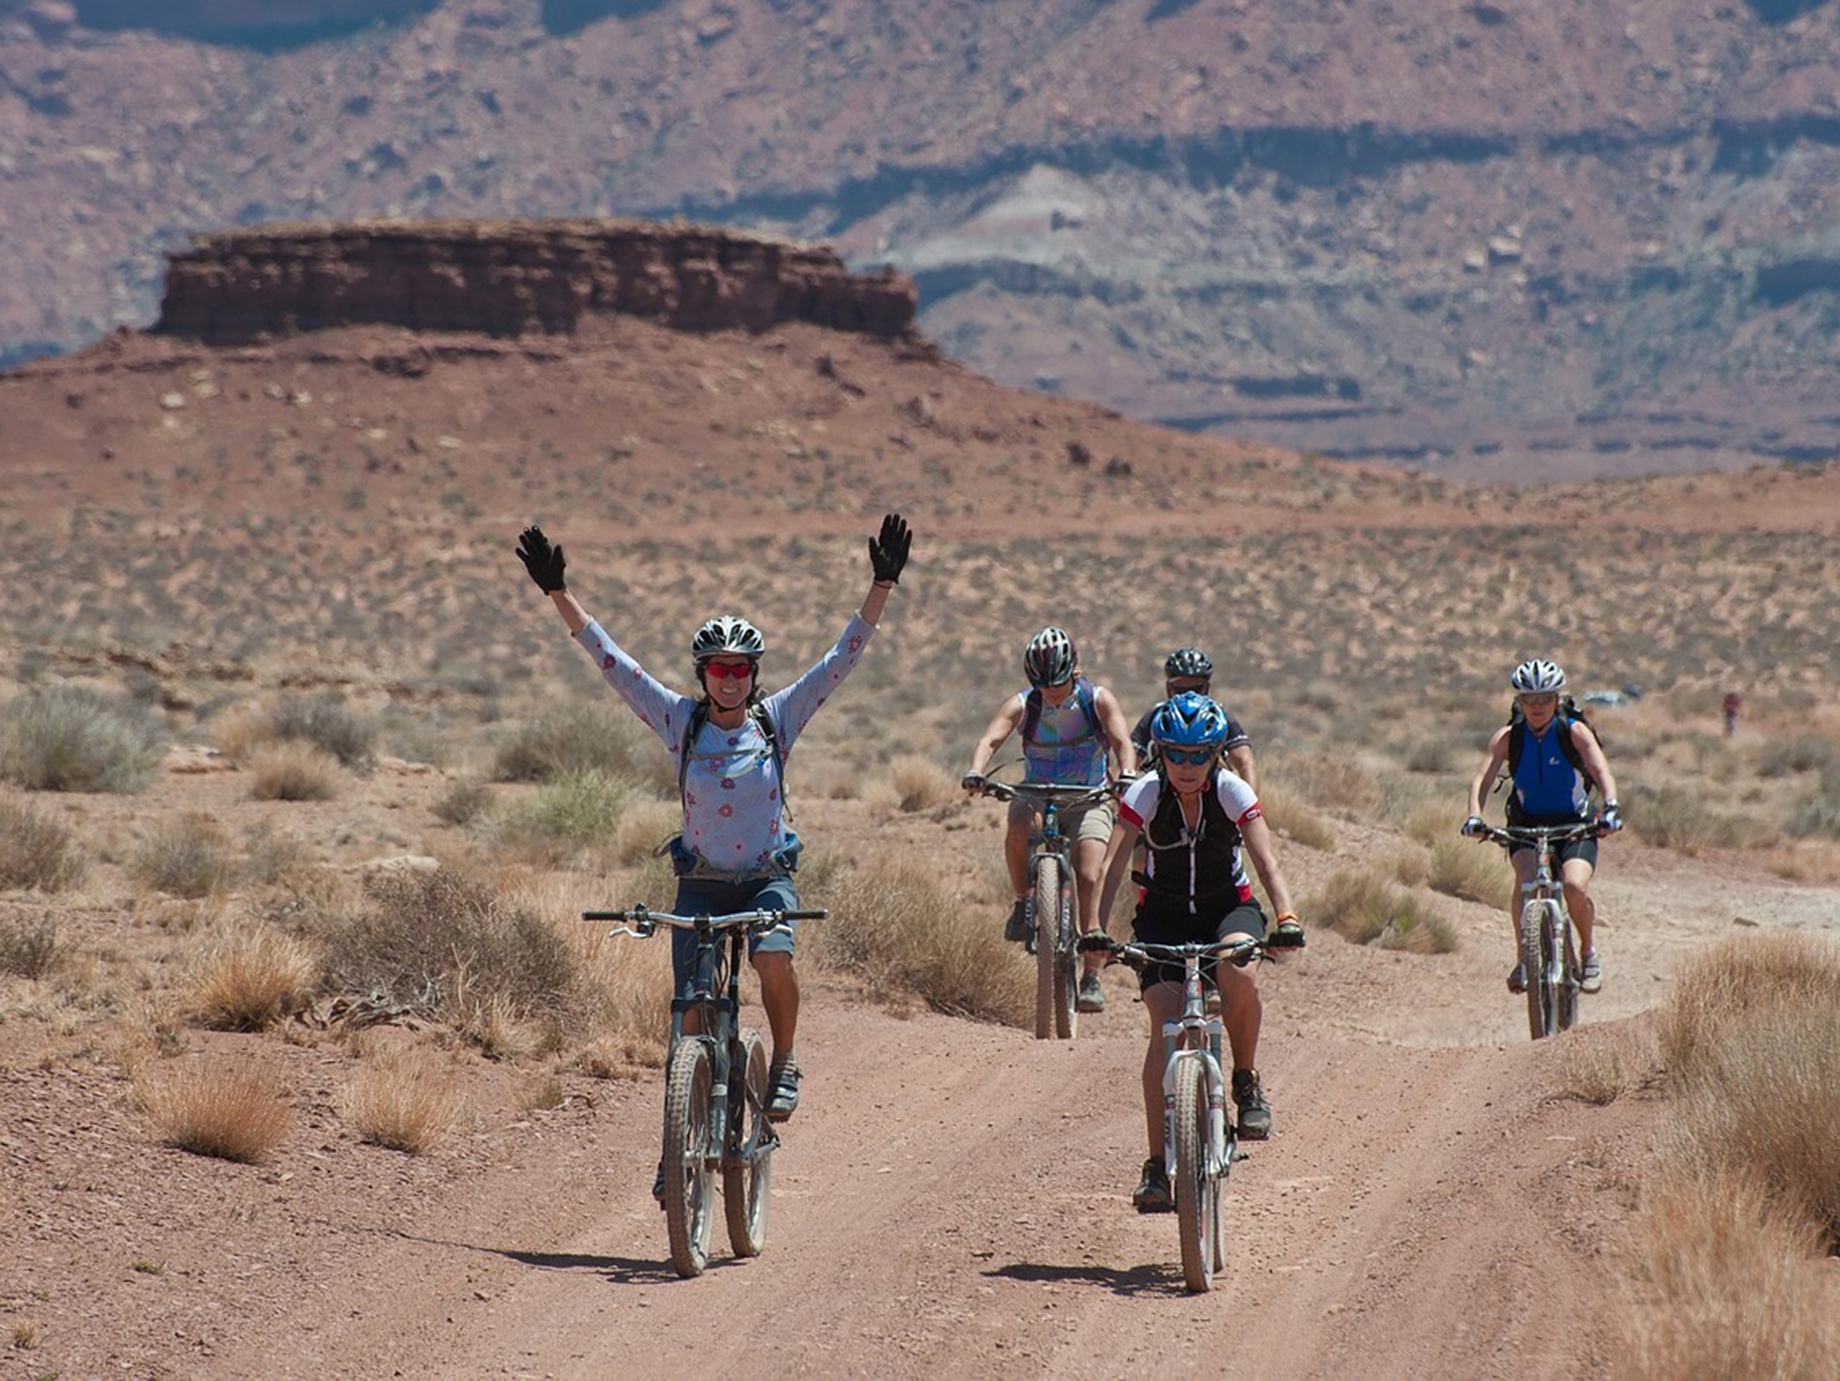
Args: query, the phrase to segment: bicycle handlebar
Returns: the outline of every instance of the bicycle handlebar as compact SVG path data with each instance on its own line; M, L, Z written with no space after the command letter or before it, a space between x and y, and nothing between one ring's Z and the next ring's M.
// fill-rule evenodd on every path
M765 931L783 926L787 921L824 919L828 917L828 909L772 910L756 910L717 915L684 916L650 909L642 904L625 910L581 912L584 921L610 921L630 923L613 932L643 938L653 934L659 925L675 929L710 931L741 927Z
M1088 799L1094 802L1120 793L1121 783L1108 782L1098 786L1082 786L1052 783L1007 783L985 780L978 789L979 793L1007 802L1019 797L1042 801L1052 801L1062 805L1081 803Z
M1191 956L1225 958L1232 962L1243 963L1266 953L1266 942L1248 937L1235 940L1201 943L1161 944L1138 941L1119 941L1104 933L1091 933L1081 937L1076 944L1080 952L1104 952L1126 961L1169 962L1181 963Z
M1486 826L1479 837L1509 849L1517 845L1536 847L1567 843L1575 839L1604 836L1607 832L1599 821L1592 820L1564 826L1511 826L1503 828Z

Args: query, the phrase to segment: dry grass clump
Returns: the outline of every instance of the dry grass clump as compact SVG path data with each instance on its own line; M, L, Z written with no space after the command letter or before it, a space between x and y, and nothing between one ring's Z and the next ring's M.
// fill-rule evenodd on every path
M1812 734L1803 734L1771 744L1759 757L1756 770L1762 777L1771 778L1820 770L1826 772L1840 767L1840 744L1830 738Z
M1808 936L1776 931L1747 936L1735 936L1699 951L1681 962L1667 999L1658 1014L1656 1029L1661 1057L1671 1082L1682 1088L1692 1083L1716 1062L1732 1031L1773 1011L1840 1011L1840 946Z
M297 740L286 740L258 748L250 754L247 764L253 778L251 793L257 800L322 801L334 799L339 793L341 771L339 761L331 755L308 743Z
M1334 827L1326 817L1308 806L1288 787L1274 785L1267 777L1258 792L1263 815L1272 829L1287 839L1322 852L1333 852L1337 838Z
M0 974L35 980L43 978L52 968L58 953L58 928L54 918L49 914L35 922L0 918Z
M1787 832L1799 838L1816 837L1840 841L1840 770L1823 770L1818 785L1792 811L1786 823Z
M608 775L597 767L565 774L543 785L532 798L507 810L497 822L496 836L504 845L552 865L561 865L573 852L611 842L627 806L635 796L631 781Z
M1652 1035L1646 1030L1632 1030L1626 1026L1584 1027L1560 1045L1560 1081L1567 1094L1599 1107L1648 1085L1656 1075L1658 1060Z
M304 941L258 921L226 929L205 947L190 978L187 1007L203 1025L216 1029L259 1031L300 1010L310 999L319 978L318 956Z
M817 904L830 907L829 920L810 923L801 930L800 945L818 964L858 975L880 994L912 993L941 1013L1017 1026L1032 1024L1034 973L1001 938L1001 924L990 915L974 913L950 893L938 874L926 861L908 854L890 852L873 856L843 873L827 887L809 889Z
M425 873L381 874L367 882L371 906L334 929L325 939L322 991L381 995L465 1032L508 1045L518 1043L509 1028L532 1012L567 1012L575 988L576 965L561 937L530 910L509 903L487 877L445 868Z
M316 697L285 697L276 703L268 713L266 724L269 737L274 740L308 745L335 759L346 768L362 767L373 758L376 732L374 724L355 715L337 694L329 692Z
M344 1100L346 1114L364 1141L415 1156L430 1151L456 1126L462 1103L450 1076L427 1061L387 1055L361 1065L348 1086Z
M1639 1283L1629 1306L1609 1312L1618 1343L1610 1374L1619 1381L1676 1381L1690 1377L1717 1377L1733 1381L1827 1381L1840 1354L1840 1320L1827 1301L1817 1232L1749 1176L1725 1170L1673 1171L1660 1175L1645 1189L1630 1248Z
M81 879L87 863L69 828L28 803L8 797L0 797L0 888L33 889L49 893L60 891Z
M30 790L131 794L143 790L155 777L163 760L165 733L145 709L80 687L59 685L20 696L0 708L0 777Z
M173 896L195 899L214 894L229 884L235 872L231 843L221 827L209 815L191 813L154 825L128 861L127 871L137 882Z
M673 761L656 738L639 724L624 703L601 698L548 711L513 730L497 749L494 775L499 781L545 782L595 769L606 777L644 783L661 794L675 795L677 786Z
M291 1124L291 1110L271 1075L246 1065L191 1063L146 1075L135 1084L137 1098L167 1144L198 1154L240 1162L256 1162L281 1142Z
M937 762L918 754L902 754L890 761L884 788L871 796L872 803L882 799L901 811L910 813L936 810L953 804L961 798L959 780Z
M1332 872L1308 902L1305 913L1315 924L1328 926L1355 944L1379 943L1384 948L1423 953L1443 953L1456 949L1459 940L1450 922L1415 893L1402 888L1372 869L1342 869Z
M1442 839L1432 845L1426 882L1433 890L1493 907L1507 908L1514 891L1513 876L1500 851L1491 845L1482 847L1470 840Z
M624 867L641 866L654 857L671 837L682 831L683 811L679 802L644 798L628 801L615 826L612 847L614 861Z
M433 804L432 813L444 823L458 827L466 826L486 815L491 809L494 797L491 788L483 783L463 781L456 783Z

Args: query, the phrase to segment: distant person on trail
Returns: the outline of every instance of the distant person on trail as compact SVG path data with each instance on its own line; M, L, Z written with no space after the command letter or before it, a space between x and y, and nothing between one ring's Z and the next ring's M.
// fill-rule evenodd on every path
M1062 628L1048 626L1027 643L1022 661L1031 688L1005 699L975 747L962 787L974 795L983 790L985 769L1011 732L1021 731L1027 782L1096 787L1108 781L1108 761L1115 761L1118 777L1130 777L1136 764L1123 709L1110 691L1081 677L1076 644ZM1087 930L1097 927L1099 888L1106 844L1113 831L1115 809L1110 799L1060 816L1064 833L1071 839L1079 924ZM1005 939L1021 943L1025 938L1031 892L1028 871L1031 836L1039 826L1040 809L1030 801L1014 800L1010 803L1004 856L1016 898L1005 928ZM1086 955L1085 971L1076 994L1076 1008L1082 1012L1101 1012L1105 1004L1097 973L1105 961L1101 953Z
M1131 738L1142 770L1154 766L1156 747L1151 731L1152 720L1168 699L1182 693L1195 693L1210 697L1213 665L1208 655L1196 647L1182 647L1171 652L1165 661L1165 698L1145 712L1132 731ZM1228 731L1223 747L1228 768L1257 791L1257 770L1248 734L1228 708L1215 698L1227 719Z
M1304 948L1305 937L1278 864L1273 837L1254 790L1221 762L1231 720L1211 698L1191 692L1174 695L1158 708L1151 725L1157 764L1128 788L1119 807L1120 824L1107 849L1099 917L1108 916L1140 834L1148 846L1148 866L1136 879L1142 887L1132 925L1136 940L1154 944L1206 943L1245 937L1266 941L1273 950ZM1146 965L1139 982L1149 1019L1149 1041L1142 1074L1149 1154L1132 1200L1140 1212L1167 1212L1174 1206L1165 1163L1162 1025L1179 1017L1183 1002L1183 968L1179 963ZM1261 1141L1271 1134L1271 1116L1255 1064L1263 1009L1250 969L1208 961L1203 979L1218 988L1232 1059L1231 1092L1237 1111L1237 1136ZM1245 872L1242 850L1251 860L1277 913L1271 932Z
M1742 703L1739 695L1734 691L1726 693L1722 702L1725 736L1729 738L1734 736Z
M1565 671L1549 660L1535 659L1520 664L1509 678L1516 703L1509 722L1496 730L1469 792L1468 815L1460 833L1486 843L1482 806L1505 765L1511 778L1506 817L1509 826L1546 827L1576 824L1590 821L1589 792L1594 785L1603 802L1596 821L1607 834L1622 829L1616 782L1597 738L1565 691ZM1557 861L1567 909L1579 935L1582 992L1595 993L1602 987L1601 965L1594 946L1595 907L1588 890L1599 852L1595 836L1565 844ZM1536 868L1535 851L1529 846L1509 854L1518 885L1531 880ZM1506 981L1511 992L1525 992L1525 975L1518 959ZM1520 923L1518 886L1509 904L1519 955Z
M672 691L651 676L586 613L565 585L563 550L533 524L520 535L518 553L534 581L548 594L576 641L589 652L607 680L678 761L684 830L671 841L671 856L678 883L672 910L679 914L722 914L751 909L792 910L800 906L792 879L801 845L786 826L784 762L813 715L858 662L908 558L911 534L899 514L888 514L868 548L874 576L867 597L832 649L790 686L762 699L757 678L765 641L753 624L732 614L711 618L695 632L689 647L701 693L697 698ZM790 932L750 937L750 950L772 1039L768 1116L775 1122L790 1117L798 1104L800 1073L793 1048L800 1002ZM680 993L690 978L695 936L672 930L674 981Z

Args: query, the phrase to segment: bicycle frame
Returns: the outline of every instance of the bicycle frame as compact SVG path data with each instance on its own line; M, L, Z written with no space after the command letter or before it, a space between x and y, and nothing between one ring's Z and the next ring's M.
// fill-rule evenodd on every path
M1569 1028L1575 1022L1579 977L1572 922L1552 861L1555 851L1574 840L1600 833L1594 821L1560 826L1517 826L1488 830L1486 836L1512 854L1516 849L1531 848L1535 854L1535 873L1519 887L1519 959L1528 993L1530 1034L1537 1040Z

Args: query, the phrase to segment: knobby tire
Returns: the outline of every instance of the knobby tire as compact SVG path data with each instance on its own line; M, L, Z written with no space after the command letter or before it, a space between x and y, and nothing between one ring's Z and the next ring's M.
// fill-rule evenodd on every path
M1555 904L1549 899L1535 899L1523 909L1521 920L1521 961L1525 981L1531 1039L1539 1040L1551 1035L1555 1031L1553 996L1547 959L1548 951L1546 940L1548 912Z
M768 1058L761 1036L751 1029L740 1032L740 1053L731 1070L728 1119L731 1154L724 1159L723 1195L728 1237L735 1256L744 1258L758 1255L765 1245L771 1177L771 1149L773 1135L766 1117Z
M1557 996L1557 1025L1559 1030L1569 1030L1576 1023L1581 977L1581 966L1576 949L1572 925L1568 914L1562 906L1559 911L1559 925L1563 938L1563 964Z
M713 1178L707 1160L712 1084L712 1065L707 1043L701 1038L685 1038L672 1055L668 1072L664 1134L666 1213L672 1264L681 1278L700 1276L707 1262L712 1216Z
M1056 976L1059 960L1058 939L1064 920L1061 914L1062 886L1060 860L1052 855L1045 855L1037 860L1033 881L1033 917L1037 967L1037 981L1035 1015L1035 1037L1039 1040L1052 1039L1055 1033Z
M1077 1032L1077 1008L1078 986L1083 963L1075 944L1075 922L1071 878L1063 875L1055 949L1057 957L1055 969L1055 1033L1058 1039L1073 1039Z
M1198 1293L1210 1290L1215 1264L1216 1206L1213 1202L1215 1187L1208 1172L1208 1083L1203 1060L1188 1057L1177 1064L1175 1098L1176 1205L1180 1233L1183 1275L1188 1291Z

